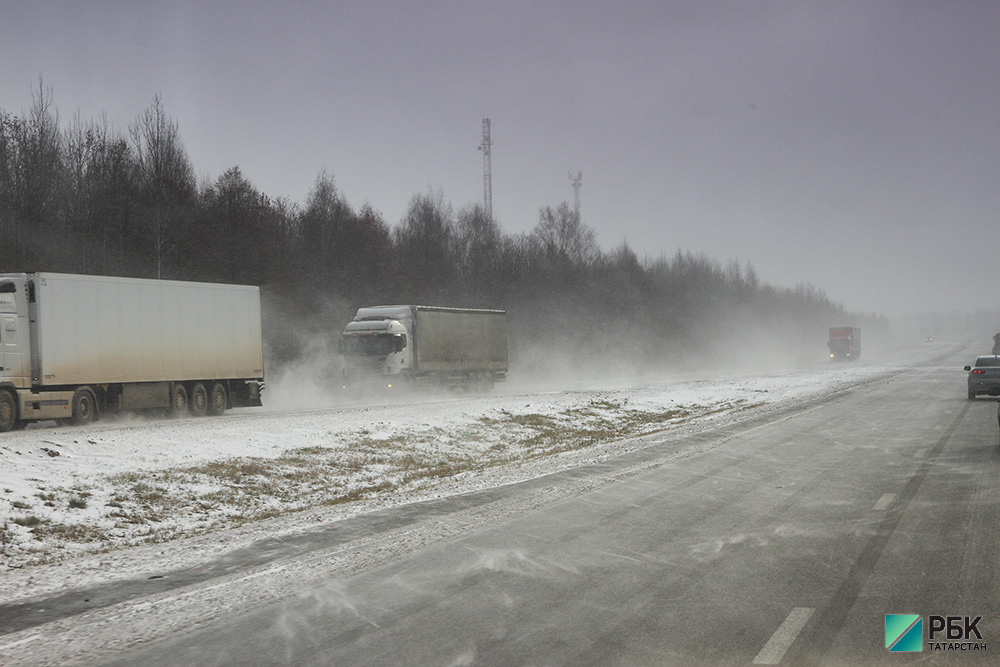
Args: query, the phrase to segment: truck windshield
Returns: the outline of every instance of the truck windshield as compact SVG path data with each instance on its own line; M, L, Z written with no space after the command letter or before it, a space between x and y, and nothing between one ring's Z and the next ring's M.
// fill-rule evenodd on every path
M348 356L385 356L401 349L402 342L396 340L403 338L398 334L365 334L363 335L347 335L343 337L343 355Z

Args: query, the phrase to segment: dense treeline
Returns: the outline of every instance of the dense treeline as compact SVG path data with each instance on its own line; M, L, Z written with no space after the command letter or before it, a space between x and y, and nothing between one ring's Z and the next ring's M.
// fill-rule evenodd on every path
M176 122L170 119L159 96L120 134L104 119L61 122L50 93L40 85L30 110L20 117L0 109L0 272L39 270L254 284L264 286L270 363L280 363L316 344L317 333L325 354L355 307L383 303L416 303L505 308L510 314L512 356L526 368L551 368L558 360L569 368L639 370L717 352L736 362L751 349L783 354L798 349L823 352L825 328L847 323L885 331L884 318L854 316L809 285L786 290L761 284L750 266L723 265L705 256L684 252L642 260L626 245L605 252L566 203L542 207L532 233L509 235L476 204L455 211L440 192L414 195L402 220L391 225L369 205L355 211L325 170L318 175L304 204L271 197L258 190L235 165L213 181L198 184Z

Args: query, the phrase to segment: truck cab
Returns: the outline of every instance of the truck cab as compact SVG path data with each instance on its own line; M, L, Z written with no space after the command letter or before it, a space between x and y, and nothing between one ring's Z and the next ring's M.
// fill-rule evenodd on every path
M27 388L31 383L28 316L28 287L26 277L22 275L7 275L0 275L0 387Z
M398 376L412 368L412 344L410 331L404 323L397 319L373 317L369 319L354 320L348 323L341 338L340 349L344 358L346 382L354 383L376 379L381 380L388 376Z
M29 280L25 274L0 274L0 432L25 426L24 418L28 411L24 400L31 387L31 366L29 316Z

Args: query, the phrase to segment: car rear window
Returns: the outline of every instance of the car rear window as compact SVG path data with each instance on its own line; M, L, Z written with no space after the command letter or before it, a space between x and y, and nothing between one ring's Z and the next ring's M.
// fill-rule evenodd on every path
M975 366L979 367L983 367L1000 366L1000 356L986 356L977 358Z

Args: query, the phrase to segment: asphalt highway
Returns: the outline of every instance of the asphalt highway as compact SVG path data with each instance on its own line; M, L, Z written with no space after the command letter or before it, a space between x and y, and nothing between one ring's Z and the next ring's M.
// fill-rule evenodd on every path
M962 368L972 353L963 349L934 362L743 423L678 440L649 438L649 446L626 457L500 489L396 510L315 536L281 552L282 570L301 572L280 601L220 606L218 613L148 642L134 641L75 658L90 665L801 665L1000 664L1000 588L997 572L1000 543L1000 454L996 399L967 400ZM886 615L918 615L923 623L921 651L899 652L887 650ZM933 616L973 626L972 641L959 641L940 631L938 645L928 643ZM218 584L194 579L185 582L185 596L194 597ZM344 553L367 555L343 565ZM317 552L341 554L340 560L315 557Z

